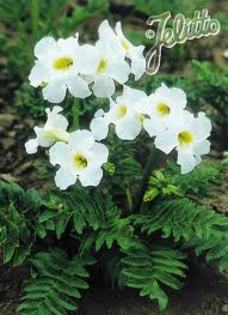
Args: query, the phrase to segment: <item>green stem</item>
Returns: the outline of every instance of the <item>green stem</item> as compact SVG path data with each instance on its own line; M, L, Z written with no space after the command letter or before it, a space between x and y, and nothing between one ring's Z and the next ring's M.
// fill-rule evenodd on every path
M148 182L152 172L158 165L159 162L162 155L162 152L158 150L153 146L152 146L149 157L145 166L142 178L142 181L140 186L139 189L136 194L135 199L133 206L133 212L139 212L140 209L142 204L144 195L148 186Z
M131 209L133 208L133 202L131 192L129 186L126 190L126 194L128 203L128 208Z
M75 98L73 103L72 110L72 129L75 130L79 129L80 127L80 123L79 119L80 113L80 104L79 100Z
M39 26L40 10L40 0L32 0L31 5L31 12L32 28L33 36L36 38L38 34L39 30Z

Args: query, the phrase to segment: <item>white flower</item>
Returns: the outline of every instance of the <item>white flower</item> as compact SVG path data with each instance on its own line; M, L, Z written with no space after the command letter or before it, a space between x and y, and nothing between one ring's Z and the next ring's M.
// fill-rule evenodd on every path
M108 129L109 124L114 124L117 136L123 140L131 140L135 139L137 135L141 132L142 127L142 123L144 119L144 115L142 115L142 109L145 104L146 107L146 103L148 99L146 94L142 91L125 86L124 85L124 90L122 95L116 98L116 101L110 100L110 110L106 113L100 110L96 113L94 118L91 123L90 128L96 139L101 140L107 137Z
M66 39L58 39L57 41L52 37L48 36L41 39L36 45L34 49L34 53L37 58L29 76L30 84L34 87L43 86L43 98L53 103L58 103L62 102L66 94L67 88L73 96L80 98L88 97L91 93L88 87L88 83L78 74L89 75L94 72L98 65L98 56L94 47L90 45L79 46L77 37L70 37Z
M187 102L186 95L184 91L179 88L168 88L163 82L160 87L156 89L154 93L149 96L149 103L148 101L149 106L145 108L145 114L150 117L144 120L144 127L151 137L155 136L164 132L169 125L175 121L175 117L181 113L185 109Z
M99 141L104 139L107 137L109 129L109 125L110 123L109 118L106 114L102 109L99 109L95 114L90 124L90 129L95 139Z
M78 178L82 186L96 186L100 183L103 173L101 166L107 161L108 157L108 148L104 145L96 142L91 132L84 130L78 130L70 134L68 144L62 142L58 142L52 146L49 152L50 156L50 161L52 165L60 165L60 167L56 174L55 179L56 184L60 189L64 190L75 183Z
M49 147L55 143L57 141L69 142L68 141L69 135L66 131L68 126L68 122L67 120L63 115L59 114L63 109L59 106L54 106L52 112L49 107L46 110L47 116L47 120L43 128L38 127L34 127L34 131L35 131L37 137L34 139L29 140L25 145L26 151L27 153L32 154L37 152L37 150L38 146L45 147L45 148Z
M106 40L98 40L95 46L97 51L96 52L99 56L98 65L92 77L94 84L92 88L94 93L98 97L105 97L109 98L114 94L115 90L115 81L120 84L124 84L128 79L130 72L130 68L128 64L124 59L121 49L118 50L114 43L110 38Z
M135 46L127 39L123 33L122 28L121 22L117 22L116 25L115 30L118 38L123 48L126 52L126 56L131 60L131 71L135 76L135 80L137 80L141 78L141 77L145 72L146 66L146 62L143 53L145 46L141 45L139 46Z
M115 28L115 33L114 31L110 26L107 20L106 20L101 23L101 24L99 28L99 35L100 39L105 40L109 40L111 39L113 44L117 49L121 51L124 56L131 60L131 74L132 72L135 76L136 81L137 80L141 78L141 76L145 73L146 65L145 57L143 56L143 52L145 48L146 47L142 45L138 46L134 46L125 36L122 30L122 27L121 22L117 22Z
M173 122L166 131L158 135L155 140L155 146L159 149L167 154L173 149L176 148L178 155L177 162L181 167L181 173L184 174L190 172L195 166L201 162L201 155L208 154L210 149L210 143L207 139L209 136L212 128L210 120L207 118L203 112L198 113L198 117L195 118L191 113L185 111L174 119L173 117Z

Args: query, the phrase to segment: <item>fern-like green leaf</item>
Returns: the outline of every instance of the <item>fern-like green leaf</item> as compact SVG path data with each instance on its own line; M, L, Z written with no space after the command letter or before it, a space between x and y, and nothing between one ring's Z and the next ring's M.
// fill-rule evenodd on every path
M224 270L226 267L226 263L228 259L228 239L227 235L228 231L228 218L221 214L215 213L217 212L205 208L192 202L191 200L183 198L184 199L178 199L162 201L151 209L148 213L137 216L133 216L132 219L136 225L140 226L142 232L151 235L159 230L164 238L173 237L175 241L183 241L186 246L192 246L196 249L196 253L200 253L205 252L207 261L218 260L220 270Z
M126 256L122 259L123 267L122 271L124 275L127 286L139 289L140 291L140 296L147 296L151 299L154 299L158 301L160 309L162 310L166 308L168 302L168 298L163 288L163 285L170 287L176 290L180 289L182 286L181 278L185 277L185 270L187 267L183 261L184 257L179 251L170 249L165 247L161 247L159 248L154 248L150 251L146 248L142 249L127 251Z
M59 239L64 232L68 223L71 222L71 226L73 226L72 232L81 238L82 242L80 248L83 251L95 244L96 251L99 251L105 245L109 250L116 242L121 248L126 249L132 246L133 239L133 227L131 226L128 218L122 218L120 209L115 205L109 196L102 197L100 194L94 192L93 194L88 192L88 190L78 188L74 190L64 193L54 192L46 203L45 202L47 209L39 216L36 230L41 236L46 237L44 230L55 230Z
M178 199L161 201L156 205L146 214L132 217L132 218L136 225L140 225L142 232L145 232L149 235L159 230L162 230L162 236L166 238L172 236L174 237L175 241L179 241L182 238L187 241L194 235L196 235L200 238L208 238L209 235L216 233L224 233L224 236L228 228L228 220L223 214L219 214L212 210L208 210L202 206L196 204L190 200L185 198L180 198Z
M179 167L175 164L171 163L168 168L164 170L164 176L168 182L170 184L180 188L184 193L190 194L207 195L208 193L208 187L212 184L219 184L221 176L221 164L212 162L206 161L196 167L193 171L189 173L184 175L180 174Z
M194 237L184 246L194 248L197 256L202 255L204 255L207 262L216 261L220 262L218 263L219 271L222 272L228 270L228 237L227 235L223 238L216 235L212 235L214 236L211 236L206 240L195 237Z
M90 257L83 258L76 255L70 261L65 252L61 250L53 250L48 252L43 252L36 254L32 261L34 272L36 275L34 279L29 280L24 290L24 294L21 300L21 303L18 308L21 315L42 315L46 314L51 315L64 315L68 313L68 311L73 311L77 309L77 299L81 298L80 290L89 288L87 278L90 276L84 266L95 264L96 260Z
M20 186L14 183L9 183L0 181L0 244L3 250L3 262L5 263L12 262L13 266L17 266L23 263L30 253L33 242L35 239L35 235L31 220L36 214L42 203L41 197L35 189L28 189L27 191L23 190Z
M31 228L26 222L24 215L15 208L13 204L10 205L1 209L0 214L0 244L3 249L3 262L6 263L12 261L13 265L16 266L21 265L30 253L32 242L34 235L31 231Z

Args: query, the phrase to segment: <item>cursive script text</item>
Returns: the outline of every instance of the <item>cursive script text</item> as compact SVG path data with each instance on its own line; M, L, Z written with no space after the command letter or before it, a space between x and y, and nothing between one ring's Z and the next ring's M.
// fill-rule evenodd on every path
M220 25L219 21L215 19L211 19L208 13L208 9L205 9L201 11L195 11L194 15L192 19L186 18L183 14L179 13L174 17L172 24L172 28L167 26L168 21L171 17L171 13L167 11L160 15L154 16L150 16L147 21L147 25L152 26L156 23L158 23L157 28L157 34L151 29L147 30L145 34L147 38L151 39L155 38L155 42L152 48L148 52L146 56L147 66L147 73L151 75L155 74L159 70L161 59L162 47L170 48L179 43L180 44L185 42L188 40L198 39L202 37L213 35L217 35L220 31Z

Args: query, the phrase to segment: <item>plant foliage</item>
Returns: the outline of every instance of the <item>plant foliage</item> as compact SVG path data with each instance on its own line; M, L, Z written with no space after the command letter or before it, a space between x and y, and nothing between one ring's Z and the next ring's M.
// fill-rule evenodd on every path
M85 268L85 266L92 265L97 261L90 257L83 258L76 255L71 259L69 259L64 251L60 250L52 250L48 252L41 252L35 255L32 261L34 278L29 280L24 290L24 294L22 298L22 302L18 309L21 315L46 315L44 314L53 315L64 315L68 313L68 311L75 311L77 308L76 300L81 298L80 289L87 289L89 286L87 280L89 274Z
M228 219L223 215L207 209L194 203L190 200L185 198L179 198L181 199L166 200L154 206L148 213L132 217L135 224L140 226L142 233L145 233L150 236L156 232L160 231L162 238L173 238L175 242L181 242L188 246L193 246L197 254L204 252L208 253L206 257L207 261L218 260L220 270L224 270L228 267L227 263L228 255L228 240L227 236L228 228Z
M25 191L19 186L17 184L11 183L0 182L0 244L3 249L3 262L5 263L12 262L13 266L17 266L23 263L24 261L30 253L34 241L35 235L30 221L26 220L41 206L41 199L38 193L33 188Z
M173 185L180 188L183 193L188 194L192 194L205 195L209 194L208 188L213 184L219 185L221 182L221 172L222 166L218 163L210 162L205 160L200 166L195 168L190 174L181 175L178 170L180 170L178 166L171 163L169 165L164 172L164 175L168 182Z
M228 268L228 222L227 217L214 211L207 209L198 203L188 199L186 195L192 197L209 188L211 184L220 184L220 174L223 168L220 164L206 162L198 167L190 174L185 176L185 181L180 177L178 169L171 164L165 168L152 174L143 207L139 213L130 213L128 209L116 204L107 192L107 187L100 187L100 191L81 188L77 186L65 192L51 190L41 197L39 193L33 189L23 190L18 184L0 181L1 210L0 215L0 241L3 251L3 263L12 263L15 267L27 260L31 262L32 272L25 289L19 309L19 313L23 315L36 314L67 314L77 308L77 301L81 296L80 289L86 289L89 285L89 274L84 267L95 264L93 257L98 256L100 265L106 273L107 280L121 287L128 286L139 290L141 296L146 296L158 302L160 309L164 309L168 302L166 286L176 290L181 288L187 266L185 258L194 250L195 254L204 256L207 263L215 262L221 272ZM36 253L36 244L40 244L40 239L51 244L57 244L56 249ZM69 240L73 247L67 246L65 253L61 248L62 244L68 244ZM117 187L118 183L112 187Z
M94 243L96 252L98 251L105 245L110 249L115 241L121 248L127 248L131 246L133 229L129 223L129 219L121 217L121 211L112 201L109 196L101 197L101 195L93 193L89 194L85 189L77 189L71 192L61 193L57 191L53 192L53 193L46 203L46 210L39 215L37 229L42 231L47 230L54 230L58 239L60 239L65 230L69 222L72 232L80 236L82 235L82 242L80 248L81 251L85 251L88 245L90 246ZM46 237L46 232L42 235ZM83 236L85 233L86 237Z
M176 290L180 289L182 287L182 283L180 279L185 277L185 270L187 267L183 260L185 257L183 254L176 250L171 249L167 247L162 247L158 248L154 247L151 251L146 248L139 250L132 250L127 252L125 257L122 259L123 267L122 271L126 279L125 279L127 286L141 290L140 291L140 296L149 296L150 299L158 301L160 309L162 310L166 308L168 302L168 298L163 288L164 285Z

